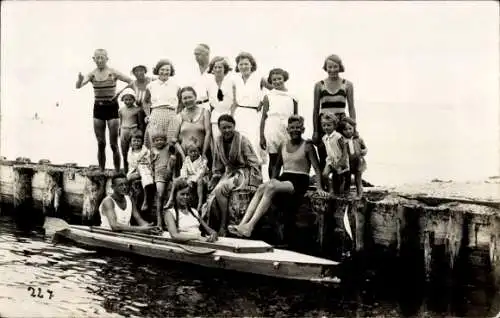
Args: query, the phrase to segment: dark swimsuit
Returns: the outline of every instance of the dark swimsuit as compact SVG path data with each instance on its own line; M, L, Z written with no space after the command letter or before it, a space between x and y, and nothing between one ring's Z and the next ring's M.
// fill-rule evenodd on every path
M116 99L112 100L114 96L116 89L116 81L111 73L107 79L102 81L98 81L92 78L92 83L94 88L95 98L94 106L93 111L93 117L96 119L105 120L118 119L119 117L118 111L119 107L118 101Z

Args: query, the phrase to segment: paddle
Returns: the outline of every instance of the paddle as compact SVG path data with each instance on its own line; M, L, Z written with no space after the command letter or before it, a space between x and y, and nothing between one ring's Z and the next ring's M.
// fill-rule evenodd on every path
M75 226L81 230L118 237L124 237L133 238L141 241L168 246L180 248L189 253L196 254L211 254L215 252L215 249L213 249L202 247L198 247L188 246L181 244L159 240L151 238L140 237L130 233L120 232L114 232L110 230L103 229L95 227L91 227ZM45 222L43 227L48 235L54 235L55 233L70 230L72 226L63 220L58 218L49 217L45 217Z

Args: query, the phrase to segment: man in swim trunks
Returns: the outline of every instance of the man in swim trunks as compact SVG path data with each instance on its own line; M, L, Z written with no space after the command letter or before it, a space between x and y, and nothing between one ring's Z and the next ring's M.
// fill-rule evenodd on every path
M132 79L114 69L107 66L108 56L106 50L102 49L97 49L94 53L93 59L96 64L97 68L85 76L79 73L75 88L79 89L90 82L93 84L95 99L93 113L93 122L94 130L98 145L98 161L100 169L104 171L106 160L105 154L106 140L106 124L107 124L110 136L110 146L113 153L113 161L115 170L119 172L120 166L120 154L118 148L119 117L118 112L119 107L117 99L116 88L116 82L119 80L128 84L132 83Z

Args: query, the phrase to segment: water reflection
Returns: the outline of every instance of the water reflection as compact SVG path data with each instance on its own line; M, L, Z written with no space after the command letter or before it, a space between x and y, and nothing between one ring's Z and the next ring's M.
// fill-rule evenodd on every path
M47 242L38 232L23 236L14 229L14 223L8 218L0 216L0 317L56 317L81 316L118 317L211 316L380 316L470 316L477 317L491 316L498 307L500 300L494 290L479 286L478 280L483 281L489 279L478 271L475 280L464 280L461 287L446 281L442 284L432 285L423 285L417 275L398 275L404 270L396 265L385 264L388 275L380 276L354 277L350 288L344 287L328 289L320 286L276 280L263 277L224 272L219 270L206 270L196 266L155 260L143 257L125 256L118 253L89 250L69 244ZM37 295L39 287L43 298L37 296L33 297L29 287L33 287ZM49 290L54 295L50 300Z

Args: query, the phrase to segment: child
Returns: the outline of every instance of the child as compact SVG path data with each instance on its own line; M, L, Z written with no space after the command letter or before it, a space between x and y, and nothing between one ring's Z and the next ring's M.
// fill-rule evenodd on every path
M194 143L187 145L186 150L188 155L185 160L181 169L180 174L180 178L186 178L191 187L196 187L197 191L198 201L197 210L200 211L202 206L203 200L204 185L208 183L206 179L206 174L208 170L207 164L207 160L200 155L200 150L198 146Z
M367 153L367 148L363 140L359 136L358 132L356 130L356 123L353 119L346 117L340 121L337 131L342 134L346 155L343 156L349 159L349 171L342 174L342 181L344 184L344 192L348 192L350 187L351 175L354 174L355 178L357 192L358 196L362 196L363 191L362 182L362 174L366 169L366 162L364 157Z
M122 155L123 155L124 169L127 174L128 170L128 164L127 157L129 149L131 136L134 129L138 129L142 131L144 126L144 121L145 115L143 109L135 105L136 99L136 94L132 89L128 89L123 92L121 99L124 103L125 107L120 108L119 112L120 126L120 136Z
M163 207L167 185L171 181L173 176L176 158L175 155L175 149L173 145L167 145L167 137L165 133L158 132L156 127L152 127L151 136L153 143L151 151L151 157L154 179L157 191L156 208L157 226L162 227L162 221L161 214Z
M298 111L298 104L296 100L290 96L286 89L285 84L289 77L288 72L279 68L270 70L267 81L274 87L268 94L264 96L263 102L263 108L260 129L260 145L262 149L267 150L269 157L268 173L270 177L278 157L278 149L281 144L286 141L288 137L287 128L287 121L290 115L297 115Z
M325 167L323 171L323 179L328 180L329 192L335 194L341 194L340 180L339 176L348 171L349 171L346 148L344 146L344 142L341 134L335 130L336 127L339 121L336 116L329 114L321 114L321 129L325 134L322 139L327 154Z
M131 181L140 179L144 190L144 198L141 211L146 211L152 204L152 200L154 197L154 182L151 169L150 152L144 145L144 137L142 133L138 128L132 133L131 140L131 146L127 158L128 163L130 168L127 174L127 179Z

